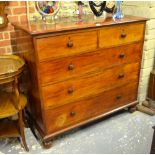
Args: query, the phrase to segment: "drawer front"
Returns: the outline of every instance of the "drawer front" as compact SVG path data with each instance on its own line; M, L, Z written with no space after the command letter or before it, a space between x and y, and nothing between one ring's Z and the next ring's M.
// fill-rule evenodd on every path
M83 75L87 73L93 72L97 70L108 68L117 65L134 62L136 61L140 61L141 57L142 45L141 41L140 43L136 43L124 46L116 47L117 48L104 49L94 52L90 53L82 54L78 56L69 57L41 63L39 65L39 73L42 86L43 85L47 85L47 83L52 83L65 80Z
M116 26L104 28L101 31L100 29L99 42L99 47L101 48L115 46L127 43L131 43L132 42L143 40L144 26L143 22L138 24L129 24Z
M47 87L42 87L42 94L44 103L44 107L47 109L50 107L57 107L64 104L76 101L84 97L94 95L102 92L108 89L114 88L115 87L119 85L122 85L129 82L138 81L139 69L140 63L132 63L134 64L129 64L122 66L118 67L120 68L115 67L111 69L106 70L106 71L81 77L82 78L73 79L55 84L46 86Z
M51 58L55 58L65 56L74 55L72 54L82 53L86 51L96 49L97 47L97 32L95 31L91 31L89 32L85 32L81 33L64 35L38 39L36 41L36 47L39 61L40 61Z
M85 99L81 101L70 104L65 105L58 108L46 110L45 115L47 130L48 133L52 133L78 123L101 114L105 113L122 106L130 103L137 100L137 90L138 84L136 83L131 83L127 85L125 85L125 86L108 91L91 98Z

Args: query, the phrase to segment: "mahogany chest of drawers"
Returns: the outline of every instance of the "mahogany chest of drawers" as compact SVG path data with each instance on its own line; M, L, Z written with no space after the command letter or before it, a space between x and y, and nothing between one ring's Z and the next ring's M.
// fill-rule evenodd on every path
M42 23L32 23L14 24L17 37L17 48L21 56L25 59L28 66L29 78L27 83L28 87L29 107L29 113L34 122L36 128L39 132L44 143L49 142L53 137L70 129L84 124L112 113L121 109L135 105L138 103L137 96L141 61L145 26L146 19L137 17L126 16L125 18L115 21L108 19L97 24L93 21L70 23L62 22L54 25Z

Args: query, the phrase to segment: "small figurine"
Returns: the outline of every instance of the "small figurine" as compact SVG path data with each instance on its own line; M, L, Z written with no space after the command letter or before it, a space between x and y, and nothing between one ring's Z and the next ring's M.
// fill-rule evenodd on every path
M123 18L123 15L121 9L121 5L122 1L116 1L116 12L113 16L113 19L119 19Z
M78 18L81 19L82 19L83 11L83 2L82 1L78 1L78 11L79 15Z

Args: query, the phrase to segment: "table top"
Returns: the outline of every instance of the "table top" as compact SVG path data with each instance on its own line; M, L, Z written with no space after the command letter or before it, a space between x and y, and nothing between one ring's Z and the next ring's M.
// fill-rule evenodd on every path
M24 60L19 57L15 55L0 55L0 83L6 79L9 80L7 79L12 78L19 75L22 71L25 63L24 64Z
M32 21L22 22L12 23L13 26L18 29L21 29L31 35L38 35L50 33L65 32L63 31L77 30L91 28L99 27L103 27L109 25L114 25L126 23L141 22L143 22L147 20L147 19L142 17L138 17L126 15L126 16L123 17L125 18L113 20L113 18L112 17L104 19L96 20L94 20L94 18L87 16L81 21L79 21L73 17L63 18L55 22L54 24L49 22L49 23L41 21L36 21L38 22Z

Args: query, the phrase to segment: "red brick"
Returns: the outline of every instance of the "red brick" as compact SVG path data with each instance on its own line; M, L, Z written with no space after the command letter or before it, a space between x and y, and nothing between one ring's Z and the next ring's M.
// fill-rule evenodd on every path
M9 15L13 14L11 12L11 8L10 7L6 7L5 9L5 13L8 15Z
M18 1L10 1L9 4L9 6L13 7L18 6Z
M5 37L2 38L6 39L10 39L10 36L8 32L6 32L2 35Z
M3 38L3 33L1 31L0 36L0 40L4 39Z
M14 31L14 27L11 24L12 22L27 21L26 10L26 2L24 1L10 1L8 6L5 9L5 11L8 15L9 22L7 27L2 29L0 29L0 54L12 53L13 51L16 52L17 52L16 41L16 35ZM31 6L30 12L33 13L35 12L34 8L32 7Z
M0 47L0 55L1 55L5 54L6 50L3 46L1 49Z
M33 7L29 7L29 13L35 13L35 8Z
M10 40L3 40L1 41L0 42L0 47L7 46L9 46L11 44Z
M14 28L12 24L10 23L8 23L8 28L7 26L8 31L14 31ZM14 22L14 21L13 20L13 22Z
M21 7L19 8L13 8L13 14L17 14L15 15L20 14L26 14L26 8L25 7Z
M0 29L0 32L4 32L13 31L15 29L13 27L9 22L8 25L6 28Z
M16 33L14 32L10 32L10 36L11 38L15 38L16 37Z
M19 5L22 6L26 6L26 2L24 1L19 1Z
M19 20L18 21L18 16L8 16L9 21L12 22L18 22Z
M12 53L14 49L15 52L17 52L17 49L15 45L16 45L16 38L15 40L16 36L14 31L14 27L10 24L13 22L25 21L27 20L26 11L26 2L24 1L10 1L9 4L10 5L6 7L5 11L8 15L9 22L7 27L2 29L0 29L0 54ZM34 12L34 9L29 10L32 12Z
M27 15L24 15L20 16L20 22L24 22L27 21Z

